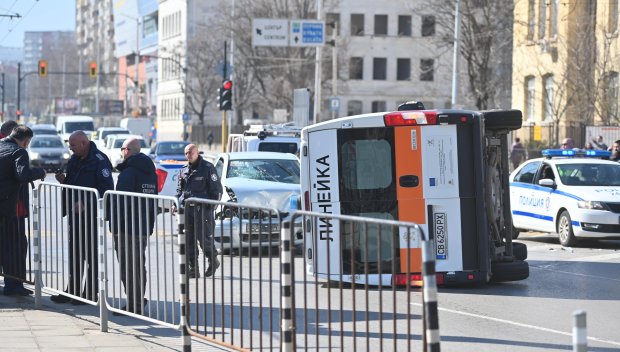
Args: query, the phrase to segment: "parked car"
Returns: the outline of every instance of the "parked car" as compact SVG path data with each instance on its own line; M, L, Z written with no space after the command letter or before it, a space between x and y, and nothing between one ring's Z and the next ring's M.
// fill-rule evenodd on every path
M522 231L537 231L558 234L560 243L564 246L575 246L580 238L620 238L619 218L620 214L620 163L607 160L601 160L600 157L609 157L610 151L543 150L544 158L531 159L519 166L510 176L510 196L514 239Z
M287 153L269 152L235 152L219 154L215 160L215 167L221 180L224 191L221 201L235 202L248 206L276 209L280 212L280 216L284 218L288 217L290 212L295 211L300 197L300 168L299 161L295 155ZM243 206L238 208L233 207L229 208L220 206L215 209L215 225L214 238L216 247L224 252L236 251L245 248L272 247L279 245L280 235L279 219L260 212L251 212ZM296 245L300 245L303 240L301 226L297 226L299 230L294 241Z
M41 167L49 171L55 171L58 169L65 167L71 154L60 136L56 135L36 135L32 138L27 150L29 154L30 162L32 166Z
M113 134L132 134L127 129L120 127L99 127L96 131L92 132L91 137L91 141L95 142L98 148L105 148L105 141L107 136Z
M102 151L107 155L111 163L114 168L122 161L123 157L121 153L121 148L126 139L132 138L136 138L140 141L141 147L145 151L148 147L142 136L137 135L125 134L112 134L107 136L105 147Z
M30 126L30 127L33 132L34 135L58 135L57 131L55 126L51 124L38 124Z
M186 161L186 156L185 158L184 151L185 147L190 143L186 141L162 141L156 143L151 149L149 155L154 162L157 163L161 162L163 160L169 160Z

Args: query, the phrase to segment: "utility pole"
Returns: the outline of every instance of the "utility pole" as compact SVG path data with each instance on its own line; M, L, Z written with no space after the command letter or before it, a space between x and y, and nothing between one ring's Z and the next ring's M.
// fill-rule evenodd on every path
M139 108L139 75L140 53L139 39L140 33L140 17L136 17L136 44L135 67L135 75L134 108L134 114L139 114L140 109Z
M65 80L66 64L65 55L63 55L62 57L62 61L63 69L62 67L63 72L62 77L62 102L61 111L64 115L65 111L65 85L66 81Z
M337 39L336 39L338 31L338 22L334 21L333 26L332 40L333 42L332 65L332 95L334 99L338 99L338 88L337 65ZM337 118L337 112L332 110L332 119Z
M456 0L455 9L454 39L453 50L453 64L452 81L451 104L451 108L455 108L457 103L458 72L458 61L459 39L460 15L459 8L460 0Z
M5 74L3 71L1 74L2 95L1 100L1 104L2 104L0 109L2 114L2 121L6 120L5 119L5 107L4 109L5 103Z
M19 115L17 114L21 114L20 108L21 92L20 86L21 84L21 62L18 63L17 76L17 102L16 111L17 119L19 119Z
M315 123L319 122L320 117L321 99L321 49L318 45L315 50L316 50L315 67L315 81L314 104L314 117L313 122ZM321 20L322 4L322 0L317 0L317 20Z

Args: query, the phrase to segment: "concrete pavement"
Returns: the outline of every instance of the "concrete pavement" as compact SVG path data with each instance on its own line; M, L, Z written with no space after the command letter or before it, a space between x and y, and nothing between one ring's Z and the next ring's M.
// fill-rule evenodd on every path
M98 317L99 307L89 305L75 306L68 304L56 304L50 301L49 296L44 294L41 309L35 309L33 296L20 297L4 296L0 291L0 352L11 351L127 351L182 351L182 346L179 331L129 317L110 317L108 332L101 332ZM223 349L209 345L202 341L192 339L192 351L223 351Z

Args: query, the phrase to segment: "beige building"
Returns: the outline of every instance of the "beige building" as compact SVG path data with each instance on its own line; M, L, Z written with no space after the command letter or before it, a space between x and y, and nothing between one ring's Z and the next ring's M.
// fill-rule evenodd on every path
M542 146L558 146L563 138L572 137L579 148L585 144L585 125L618 125L618 73L620 66L618 51L618 34L619 15L618 0L601 1L585 0L515 0L514 36L513 45L512 106L524 112L524 127L515 134L526 141L535 141Z

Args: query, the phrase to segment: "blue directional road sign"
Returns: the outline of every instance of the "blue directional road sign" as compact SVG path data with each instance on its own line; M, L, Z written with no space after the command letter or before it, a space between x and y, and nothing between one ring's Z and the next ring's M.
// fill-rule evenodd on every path
M325 43L325 25L324 21L310 20L291 20L290 24L289 45L293 47L310 47L323 46Z

